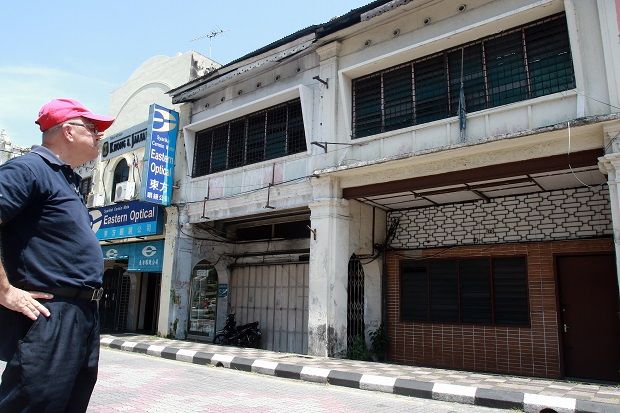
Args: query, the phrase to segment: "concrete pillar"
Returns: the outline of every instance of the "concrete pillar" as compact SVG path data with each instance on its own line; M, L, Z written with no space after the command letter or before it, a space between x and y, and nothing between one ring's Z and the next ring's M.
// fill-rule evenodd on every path
M172 278L176 253L176 245L179 231L178 222L178 213L176 207L166 207L166 220L164 232L165 236L164 245L164 252L163 256L160 295L160 301L157 331L159 335L166 337L169 333L169 328ZM141 294L138 290L136 294Z
M606 155L599 158L599 168L601 172L607 175L608 179L609 195L611 207L613 232L615 250L616 268L619 287L620 285L620 126L610 127L604 129ZM620 307L618 314L620 318Z
M337 181L330 178L318 178L314 183L315 201L310 204L312 233L310 243L308 348L309 355L342 357L346 354L347 320L347 297L348 263L351 252L349 240L349 229L350 223L349 202L341 198Z

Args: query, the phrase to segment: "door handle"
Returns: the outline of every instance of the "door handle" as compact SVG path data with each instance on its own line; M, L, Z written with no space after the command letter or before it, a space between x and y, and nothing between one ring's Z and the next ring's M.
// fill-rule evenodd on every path
M563 326L564 333L567 333L569 327L567 326L568 325L564 323Z

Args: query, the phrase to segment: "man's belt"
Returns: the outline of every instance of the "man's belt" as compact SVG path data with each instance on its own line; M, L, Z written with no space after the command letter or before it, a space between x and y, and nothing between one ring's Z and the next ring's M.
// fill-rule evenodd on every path
M98 302L102 298L104 290L103 288L95 289L85 289L66 287L59 287L45 291L58 297L87 301L94 301Z

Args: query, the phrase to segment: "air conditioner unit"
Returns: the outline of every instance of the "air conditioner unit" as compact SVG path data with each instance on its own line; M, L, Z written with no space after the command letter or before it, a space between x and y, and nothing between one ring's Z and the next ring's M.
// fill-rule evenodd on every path
M88 195L87 202L87 207L90 208L94 208L99 207L104 205L105 200L103 194L94 194L92 193Z
M116 184L114 202L128 201L132 199L134 195L135 191L135 182L126 181Z

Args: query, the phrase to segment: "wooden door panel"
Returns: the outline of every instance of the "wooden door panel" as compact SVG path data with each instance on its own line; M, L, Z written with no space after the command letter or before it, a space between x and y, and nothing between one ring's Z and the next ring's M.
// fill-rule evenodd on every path
M562 334L565 375L569 377L620 381L620 321L618 317L618 288L614 257L610 255L586 255L582 256L563 256L557 258L557 268L559 284L561 321L559 334Z

